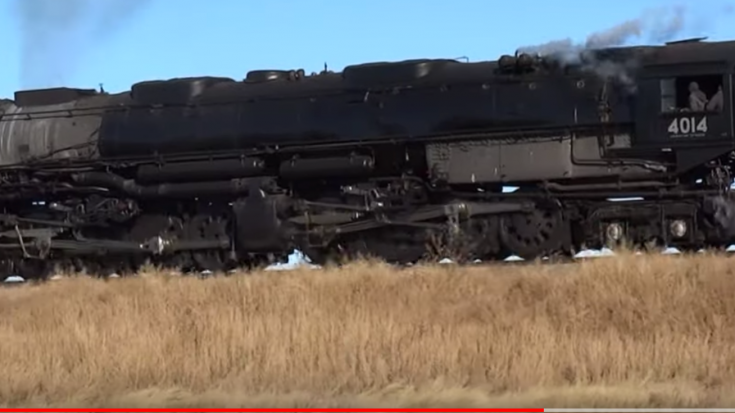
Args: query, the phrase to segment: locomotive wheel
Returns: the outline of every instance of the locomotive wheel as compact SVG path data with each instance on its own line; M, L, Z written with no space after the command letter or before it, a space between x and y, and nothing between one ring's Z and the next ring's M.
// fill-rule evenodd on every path
M442 259L449 259L456 264L462 264L478 260L495 260L500 250L499 235L499 216L492 216L476 217L461 221L459 225L459 233L450 233L450 228L440 231L430 231L426 249L431 260Z
M227 238L227 222L220 217L215 217L204 215L197 215L187 222L186 235L188 239L197 240L219 240ZM195 265L195 269L199 271L223 272L227 270L229 266L225 263L224 254L219 250L209 250L205 251L194 251L191 255Z
M383 260L390 264L405 264L414 263L426 257L428 251L425 242L427 238L426 231L407 229L401 232L382 232L376 237L364 237L359 244L358 250L365 256L372 256Z
M184 230L184 224L180 218L163 214L151 214L147 215L143 215L136 219L134 226L130 229L129 239L138 242L144 242L153 237L159 236L168 237L179 238ZM135 257L131 259L131 267L138 268L148 262L157 266L168 267L171 265L182 266L186 266L185 255L179 254L174 260L170 255L164 256L154 256L149 258L139 257Z
M510 254L518 256L526 260L532 260L556 252L562 248L567 227L563 214L560 208L553 206L551 207L539 207L528 213L516 213L501 217L500 223L500 238L503 245Z
M22 259L17 262L15 266L18 274L27 281L31 280L44 281L48 279L53 273L55 268L52 261L50 261L43 259Z
M426 256L427 250L422 236L423 232L412 230L394 233L382 229L371 231L336 242L326 249L310 249L304 252L312 259L314 264L323 265L330 262L337 263L343 263L360 258L376 258L391 264L404 264L413 263L420 260Z
M497 216L489 216L487 217L473 218L468 220L466 232L468 239L467 251L471 259L488 260L492 260L503 259L498 257L500 251L500 240L499 236L500 226L500 218Z

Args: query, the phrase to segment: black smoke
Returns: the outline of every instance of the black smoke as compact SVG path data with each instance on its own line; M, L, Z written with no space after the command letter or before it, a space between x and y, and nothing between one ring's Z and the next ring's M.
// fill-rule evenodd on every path
M595 59L591 50L630 45L635 43L642 44L658 44L679 39L687 35L700 34L707 29L707 24L732 12L731 5L700 7L694 12L685 6L679 5L646 10L641 16L618 24L609 28L588 35L584 42L575 43L571 38L555 40L541 44L519 48L517 53L526 53L540 55L554 60L563 65L581 65L583 69L596 73L605 78L615 78L620 82L634 89L635 85L629 73L638 63L634 61L616 62Z
M137 13L146 7L153 0L13 0L12 10L16 17L19 33L21 86L25 89L39 88L63 85L77 69L84 56L90 51L104 46L105 41L125 27Z

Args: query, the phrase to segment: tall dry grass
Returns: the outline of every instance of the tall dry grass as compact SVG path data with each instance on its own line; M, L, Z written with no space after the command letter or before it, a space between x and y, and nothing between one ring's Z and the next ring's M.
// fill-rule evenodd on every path
M358 263L341 269L261 273L203 280L143 273L141 277L106 281L78 278L0 291L0 405L149 406L447 406L706 406L731 404L735 380L735 259L702 255L686 257L649 256L603 259L574 265L462 268L442 266L397 270L375 263Z

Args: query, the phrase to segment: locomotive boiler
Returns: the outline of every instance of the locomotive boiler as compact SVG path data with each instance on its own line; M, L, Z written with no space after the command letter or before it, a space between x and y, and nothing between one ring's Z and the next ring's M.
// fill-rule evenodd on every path
M450 254L459 259L499 259L511 254L529 258L622 242L646 243L652 241L685 249L728 244L735 233L729 190L734 147L732 94L735 42L709 42L696 39L663 45L590 50L571 58L559 55L536 56L520 53L482 62L430 59L369 63L345 67L341 72L306 73L302 70L253 70L241 80L218 77L198 77L139 82L123 93L110 94L91 90L60 88L16 92L14 100L0 101L0 232L0 257L7 271L42 277L54 265L85 267L99 272L133 270L145 262L188 269L221 270L235 266L265 262L298 249L320 262L339 255L371 254L393 262L415 261L433 254ZM515 192L503 192L505 186L519 187ZM636 198L628 203L611 198Z

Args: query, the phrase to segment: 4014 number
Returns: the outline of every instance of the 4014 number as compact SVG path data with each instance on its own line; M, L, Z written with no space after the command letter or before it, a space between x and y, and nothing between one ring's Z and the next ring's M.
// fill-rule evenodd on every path
M703 117L698 120L694 117L684 117L678 118L672 120L667 129L670 134L674 136L680 136L703 135L707 134L708 128L707 117Z

